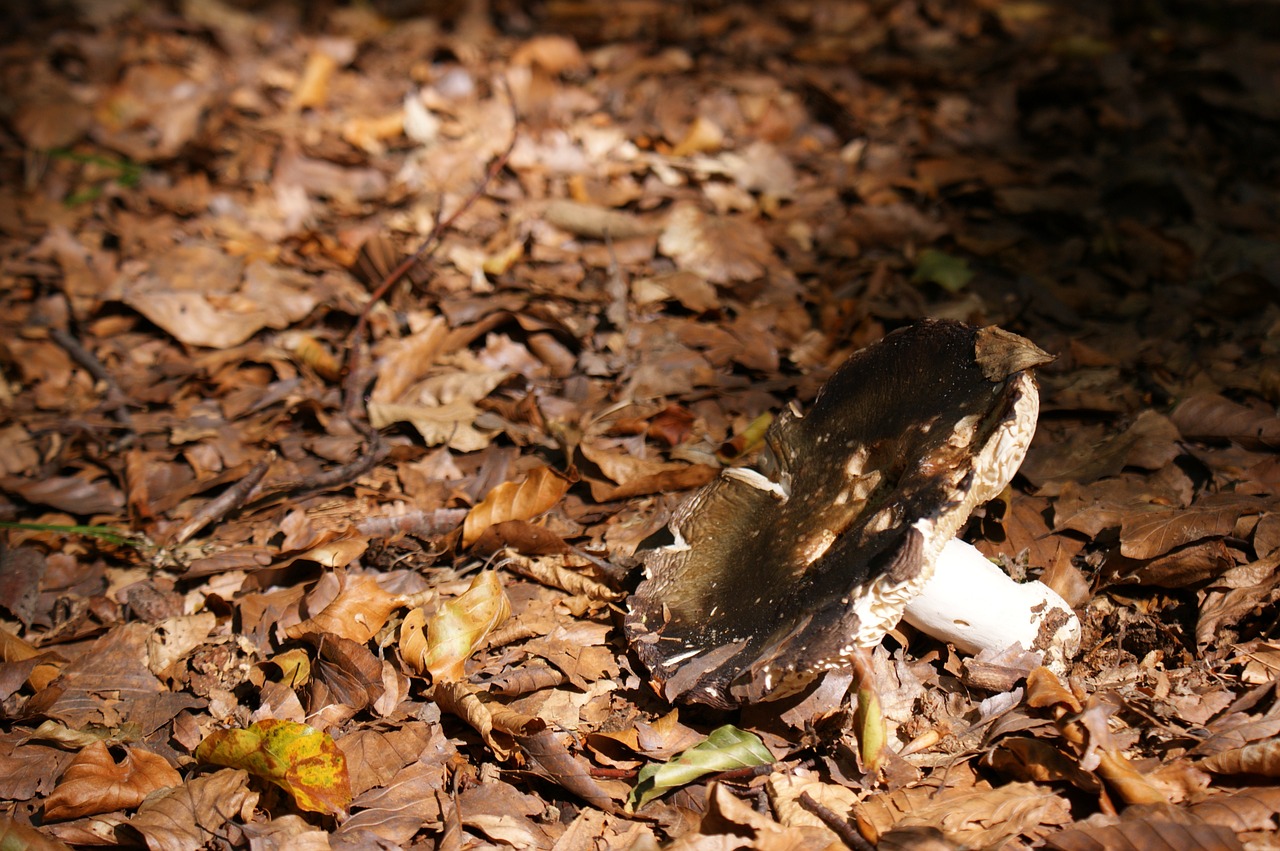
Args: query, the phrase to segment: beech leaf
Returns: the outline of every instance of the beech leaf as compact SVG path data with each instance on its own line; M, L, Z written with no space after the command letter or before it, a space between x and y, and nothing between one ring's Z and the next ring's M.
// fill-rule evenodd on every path
M117 764L105 742L98 741L81 750L63 774L56 787L46 800L44 814L46 820L60 820L135 808L153 791L182 784L181 776L162 756L139 748L127 748L125 758Z
M292 795L298 806L306 811L330 814L344 814L351 800L350 780L344 754L329 735L303 724L275 719L265 719L243 729L231 729L213 732L196 748L195 755L198 762L241 769L279 786Z
M774 763L774 756L758 737L730 725L725 725L715 730L701 743L685 751L673 760L661 765L648 765L640 770L637 784L627 801L627 810L633 812L668 791L693 782L709 774Z
M533 469L521 483L507 482L496 487L468 513L463 525L463 547L470 547L491 525L510 520L529 520L543 513L556 505L568 490L571 482L548 467L543 466Z
M429 619L424 609L414 609L405 616L400 632L400 652L407 665L418 675L430 674L434 681L459 681L465 677L465 663L492 630L510 615L510 606L500 579L495 571L486 571L477 575L462 595L441 605Z

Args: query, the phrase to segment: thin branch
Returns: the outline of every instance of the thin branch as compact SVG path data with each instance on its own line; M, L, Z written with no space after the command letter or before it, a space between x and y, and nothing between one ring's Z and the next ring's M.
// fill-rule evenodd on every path
M73 360L87 371L97 381L105 386L107 406L110 413L128 433L121 437L117 445L122 448L128 445L137 436L128 406L128 398L112 375L95 355L88 349L70 332L50 325L48 329L51 338L68 353Z
M274 450L270 450L249 472L246 476L216 498L205 504L165 542L170 546L177 546L183 544L206 525L220 520L228 514L244 505L254 494L270 466L278 455Z
M847 847L856 851L875 851L875 847L844 819L820 802L815 799L807 791L801 793L798 800L803 808L817 817L830 829L836 834Z

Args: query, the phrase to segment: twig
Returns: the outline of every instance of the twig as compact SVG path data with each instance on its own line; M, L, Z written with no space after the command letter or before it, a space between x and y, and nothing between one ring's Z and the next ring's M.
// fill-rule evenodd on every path
M362 345L369 313L395 283L436 246L442 233L453 225L457 218L477 201L509 159L518 138L514 99L504 82L502 86L511 104L513 119L512 136L503 152L490 166L484 178L458 209L446 218L437 217L436 224L417 250L386 275L372 293L349 336L344 367L343 410L348 419L365 436L365 445L359 455L349 462L305 479L274 483L264 488L257 487L275 455L274 451L254 468L248 477L205 506L174 535L170 543L176 545L184 542L209 523L244 505L252 497L266 498L327 489L347 484L370 471L391 452L369 420L363 390Z
M803 808L817 817L830 829L834 832L847 847L856 851L875 851L875 847L844 819L820 802L815 799L807 791L801 793L798 800Z
M206 525L221 519L234 510L245 504L253 494L277 456L276 450L270 450L249 472L246 476L216 498L205 504L168 539L167 545L176 546L183 544Z
M137 436L128 407L128 399L114 377L94 354L69 332L60 328L49 326L48 330L51 338L69 354L73 360L89 372L92 377L104 385L110 413L127 432L117 443L118 448L127 447Z

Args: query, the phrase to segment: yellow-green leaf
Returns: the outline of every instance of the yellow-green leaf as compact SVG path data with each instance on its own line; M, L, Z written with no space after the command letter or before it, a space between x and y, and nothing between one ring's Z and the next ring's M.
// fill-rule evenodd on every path
M917 259L917 267L912 277L912 282L933 282L949 292L956 293L963 289L973 277L973 272L964 258L956 257L934 249L926 249L920 253Z
M661 765L648 765L640 770L637 783L627 801L627 810L633 812L655 798L673 789L695 781L705 775L773 763L774 756L758 737L728 724L715 730L701 743L685 751L673 760Z
M434 680L460 681L465 676L464 664L492 630L510 615L510 606L497 571L483 571L475 577L467 591L459 597L442 605L427 623L427 640L422 665Z
M351 801L350 781L344 754L329 735L303 724L268 718L245 729L232 729L214 732L197 747L195 755L198 762L243 769L286 790L302 810L337 815L344 814Z

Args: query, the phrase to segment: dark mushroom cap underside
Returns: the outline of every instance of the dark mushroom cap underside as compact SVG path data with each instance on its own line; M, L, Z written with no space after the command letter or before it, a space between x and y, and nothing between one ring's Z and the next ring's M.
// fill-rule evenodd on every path
M669 526L675 542L644 553L646 577L630 600L625 626L629 640L666 697L725 707L795 692L823 670L843 665L855 646L872 646L897 622L907 597L930 577L937 550L960 528L976 504L994 496L1015 473L1035 426L1035 387L1026 369L1050 359L1027 340L996 328L979 329L952 321L925 321L900 330L853 355L826 383L808 415L782 414L770 430L755 468L730 468L680 506Z

